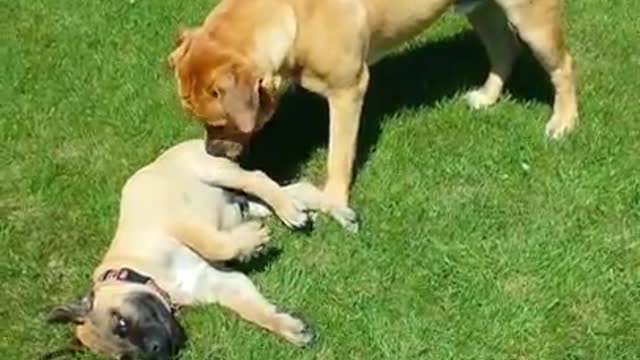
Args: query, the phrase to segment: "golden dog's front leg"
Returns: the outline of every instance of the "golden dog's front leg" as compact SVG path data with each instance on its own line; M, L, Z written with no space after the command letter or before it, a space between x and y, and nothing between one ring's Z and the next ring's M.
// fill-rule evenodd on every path
M330 127L328 157L328 177L325 185L324 192L328 202L335 206L348 206L349 198L349 189L352 178L360 119L365 95L369 79L368 67L363 66L355 84L349 87L328 90L327 95L330 111Z

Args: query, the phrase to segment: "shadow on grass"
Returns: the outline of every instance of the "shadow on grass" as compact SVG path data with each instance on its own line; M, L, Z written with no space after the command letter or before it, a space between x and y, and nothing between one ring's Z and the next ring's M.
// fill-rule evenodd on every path
M279 248L273 247L268 247L266 250L256 255L247 261L243 261L233 260L225 263L225 266L229 268L230 270L239 271L246 274L259 273L265 270L268 265L279 258L283 251Z
M372 67L370 83L365 102L358 141L358 156L356 162L356 172L366 162L371 149L377 143L384 118L402 109L409 109L421 106L433 106L436 102L446 100L465 90L482 84L488 72L489 64L482 44L472 31L465 31L453 36L410 49L398 55L386 58ZM285 96L274 118L257 136L243 160L243 165L248 168L259 168L279 182L290 181L297 176L302 165L319 146L326 146L328 135L328 110L325 99L298 88ZM513 98L528 101L551 103L553 97L546 73L526 50L519 58L507 87Z

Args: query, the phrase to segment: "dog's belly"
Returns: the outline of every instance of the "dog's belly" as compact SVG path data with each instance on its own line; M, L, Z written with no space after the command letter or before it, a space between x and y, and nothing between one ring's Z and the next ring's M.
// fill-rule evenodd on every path
M368 22L371 34L369 54L367 60L369 64L374 63L395 47L409 40L417 35L439 18L442 14L454 0L398 0L394 1L382 0L364 0L368 9Z

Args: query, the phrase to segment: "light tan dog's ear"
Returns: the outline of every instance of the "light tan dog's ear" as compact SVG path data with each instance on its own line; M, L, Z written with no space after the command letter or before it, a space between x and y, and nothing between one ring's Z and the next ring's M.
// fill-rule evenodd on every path
M90 294L79 301L57 306L50 311L47 317L47 323L67 323L82 324L92 309L93 303L93 295Z

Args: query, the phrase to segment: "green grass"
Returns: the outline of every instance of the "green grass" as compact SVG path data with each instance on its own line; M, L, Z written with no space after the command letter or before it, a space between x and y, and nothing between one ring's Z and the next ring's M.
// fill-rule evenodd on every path
M544 124L550 114L548 82L530 55L521 58L507 96L496 106L482 113L468 110L459 95L483 80L487 65L483 50L462 19L450 14L402 53L376 66L363 120L360 166L351 201L363 219L359 234L348 235L333 222L322 216L309 236L289 231L275 221L270 222L281 254L251 275L269 298L304 315L313 325L319 340L309 350L298 350L213 305L190 310L182 318L191 340L181 359L640 359L640 48L637 30L638 1L567 1L568 40L579 65L581 120L577 133L561 143L549 143L542 137ZM179 109L172 77L165 64L178 24L197 24L211 7L211 0L149 1L0 0L0 106L0 247L0 353L3 359L31 359L68 341L69 328L45 325L44 316L51 305L82 295L89 288L89 277L107 246L115 226L120 188L128 176L167 146L202 133ZM256 144L260 155L247 165L265 168L279 180L298 175L320 181L324 172L327 111L318 99L298 91L287 98L280 113Z

